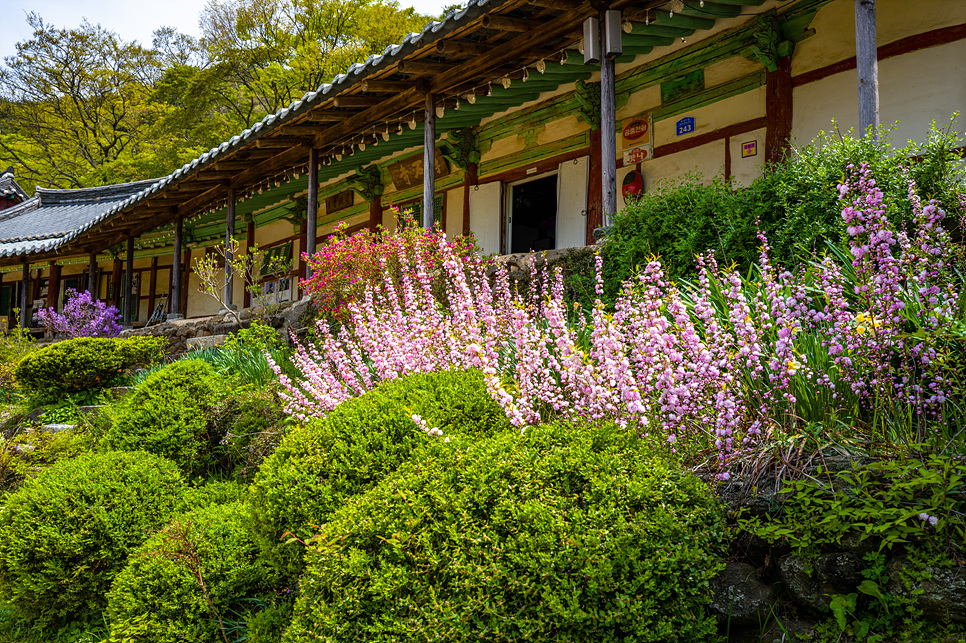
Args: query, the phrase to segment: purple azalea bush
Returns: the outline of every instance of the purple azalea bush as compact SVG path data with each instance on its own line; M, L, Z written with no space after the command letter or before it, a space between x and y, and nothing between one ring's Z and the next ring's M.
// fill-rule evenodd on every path
M62 313L58 313L55 307L38 309L38 316L49 330L56 334L65 334L68 338L85 337L117 337L123 328L118 322L120 314L117 308L93 298L90 292L84 291L79 293L74 289L67 289L68 298Z
M935 201L923 206L911 184L908 193L916 215L916 231L907 235L890 227L881 191L866 167L854 168L839 190L850 241L848 251L817 257L793 273L771 266L767 241L762 235L758 274L750 279L717 264L711 252L698 258L699 277L693 285L669 282L656 259L626 283L611 312L600 302L603 286L598 257L596 307L584 322L570 324L561 274L534 274L529 293L516 292L504 267L492 278L470 267L442 242L436 257L443 257L444 293L434 292L432 273L423 258L399 258L404 268L401 280L387 279L349 306L353 323L334 334L327 323L318 323L316 344L298 344L292 360L302 377L294 381L271 363L281 382L285 410L300 420L323 416L342 402L402 375L446 369L481 369L491 394L520 429L552 419L592 422L611 421L666 440L670 448L715 455L721 479L728 479L731 462L789 427L842 425L872 441L884 438L918 443L949 438L948 423L960 413L963 370L938 332L954 318L962 296L948 264L949 237L942 223L944 212ZM887 435L901 424L906 434Z

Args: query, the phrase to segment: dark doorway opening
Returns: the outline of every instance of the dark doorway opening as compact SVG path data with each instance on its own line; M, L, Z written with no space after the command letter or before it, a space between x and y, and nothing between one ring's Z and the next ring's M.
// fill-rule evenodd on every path
M557 201L557 176L554 175L511 186L510 239L510 253L550 250L555 248Z

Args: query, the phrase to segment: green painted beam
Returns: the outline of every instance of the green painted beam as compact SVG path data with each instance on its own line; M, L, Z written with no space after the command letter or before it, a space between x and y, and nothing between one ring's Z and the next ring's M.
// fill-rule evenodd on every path
M716 2L704 2L704 6L701 6L699 0L685 0L685 9L680 12L684 15L699 17L735 17L741 13L741 4L719 4Z
M686 28L698 30L704 30L711 29L715 23L715 19L706 18L702 18L675 13L672 17L669 13L658 11L652 23L658 26L663 26L679 28Z
M642 23L631 23L632 27L630 33L624 33L623 40L624 43L632 42L643 45L656 46L668 46L674 42L674 38L669 36L656 35L652 33L649 26ZM690 35L694 31L690 31L686 35Z
M691 36L695 33L695 29L680 27L659 26L653 23L646 25L642 23L632 23L632 33L643 35L647 35L670 38L672 39Z

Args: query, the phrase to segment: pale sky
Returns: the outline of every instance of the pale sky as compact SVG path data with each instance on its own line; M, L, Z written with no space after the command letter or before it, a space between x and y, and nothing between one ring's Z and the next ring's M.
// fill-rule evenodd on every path
M26 22L26 14L32 11L38 12L44 21L60 28L78 26L85 17L92 24L100 24L105 28L115 32L125 41L138 40L142 45L151 46L152 32L160 26L172 26L183 33L198 37L198 17L207 0L0 0L0 60L15 53L15 43L29 39L33 35ZM437 16L447 4L453 4L454 0L399 0L399 7L414 6L420 13Z

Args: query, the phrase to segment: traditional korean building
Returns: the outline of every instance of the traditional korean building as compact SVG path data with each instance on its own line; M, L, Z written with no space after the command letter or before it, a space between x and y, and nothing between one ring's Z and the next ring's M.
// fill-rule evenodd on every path
M966 55L966 4L960 0L622 0L590 3L579 0L470 0L469 5L360 63L223 144L119 202L102 201L96 217L40 244L8 231L18 225L0 213L0 288L18 282L21 295L47 280L48 296L55 303L69 280L94 273L93 287L101 298L117 297L122 264L131 290L132 320L145 320L163 295L170 314L196 316L216 313L218 304L200 293L190 263L229 235L290 260L289 269L260 276L276 299L295 298L306 268L299 255L312 251L343 221L352 229L396 226L396 209L411 209L418 221L441 226L448 234L474 233L484 252L504 253L592 244L595 233L622 204L621 186L626 181L650 190L657 182L695 171L748 185L767 162L781 159L793 141L806 142L823 130L857 128L873 122L896 123L895 139L923 139L932 120L944 122L966 106L966 79L959 68ZM250 304L238 279L228 286L236 306Z
M29 196L16 181L13 167L8 167L0 176L0 212L26 200Z

